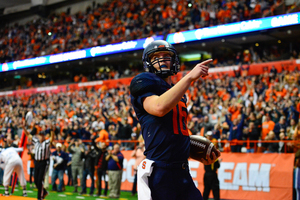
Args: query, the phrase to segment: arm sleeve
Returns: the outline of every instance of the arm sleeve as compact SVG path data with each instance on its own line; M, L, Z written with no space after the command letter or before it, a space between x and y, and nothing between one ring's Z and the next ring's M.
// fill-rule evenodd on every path
M36 127L34 127L30 133L32 135L36 135L37 131Z
M15 148L13 149L17 152L23 152L24 148L23 150L23 147L19 147L21 148Z
M34 136L33 138L32 136L32 140L33 144L34 144L38 143L38 139Z
M158 89L159 91L160 86L160 82L154 74L150 73L142 73L133 78L130 85L130 92L133 97L134 97L135 103L141 106L143 103L143 99L146 97L154 95L160 95Z
M231 119L230 121L227 115L225 115L226 123L228 124L229 128L230 128L232 124Z
M73 151L71 146L73 145L70 145L68 146L68 150L70 153L74 153L74 151Z
M0 152L0 168L4 169L5 165L3 157Z
M62 157L56 156L56 164L58 164L58 165L62 163L63 163L64 159Z
M253 104L256 105L258 97L258 96L255 90L253 92Z
M238 125L238 129L242 129L244 123L245 115L246 114L242 114L242 117L240 123Z
M238 135L238 139L241 140L242 140L243 132L243 127L245 116L245 114L242 114L241 122L238 124L238 130L237 131Z
M299 117L299 113L292 105L291 108L294 114L293 119L296 121L298 121Z

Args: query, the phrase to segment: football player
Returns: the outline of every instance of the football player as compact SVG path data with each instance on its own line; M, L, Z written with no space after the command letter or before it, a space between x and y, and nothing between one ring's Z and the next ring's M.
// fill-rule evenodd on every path
M11 176L13 172L16 172L18 177L20 181L20 185L22 186L23 190L23 196L27 196L26 189L26 181L23 168L22 160L18 154L18 152L22 152L23 151L23 147L21 148L16 148L12 147L5 149L1 149L0 158L0 166L4 171L3 184L5 188L5 192L4 195L9 197L9 193L8 189L10 182Z
M201 194L195 185L189 172L188 162L190 147L190 140L187 128L187 115L186 98L185 93L193 81L208 75L208 68L206 64L210 63L212 58L196 65L190 72L174 85L172 83L171 76L177 73L180 67L179 57L174 47L169 43L163 40L152 41L144 50L143 55L143 61L144 67L147 72L142 73L133 78L130 85L131 98L131 102L141 125L141 130L145 143L145 153L146 159L139 164L138 173L138 198L144 200L148 199L161 200L194 200L203 199ZM213 159L201 160L204 164L208 165L214 162L220 155L219 151L217 156L213 152Z

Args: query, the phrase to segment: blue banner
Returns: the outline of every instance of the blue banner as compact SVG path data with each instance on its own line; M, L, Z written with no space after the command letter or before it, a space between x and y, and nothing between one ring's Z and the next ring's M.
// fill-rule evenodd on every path
M137 50L143 49L151 42L155 40L162 40L164 36L157 36L153 37L150 37L142 39L132 41L128 41L120 43L94 47L86 49L57 54L27 59L6 63L0 64L0 72L10 71L13 70L17 70L31 67L40 66L57 63L75 60L88 58L102 56L112 54L120 53Z
M168 35L166 40L170 43L173 44L183 43L187 42L196 41L218 37L244 33L256 31L269 29L299 24L299 20L300 12L296 13L288 14L276 16L264 18L245 21L233 23L211 27L204 28L188 31L173 33Z

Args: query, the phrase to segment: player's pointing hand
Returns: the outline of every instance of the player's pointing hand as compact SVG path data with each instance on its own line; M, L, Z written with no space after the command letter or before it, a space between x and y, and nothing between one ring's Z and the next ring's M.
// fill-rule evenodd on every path
M193 81L201 77L206 77L208 75L208 71L209 67L207 66L206 65L213 61L213 59L210 59L206 60L202 62L197 64L191 71L188 75L189 75L192 80Z

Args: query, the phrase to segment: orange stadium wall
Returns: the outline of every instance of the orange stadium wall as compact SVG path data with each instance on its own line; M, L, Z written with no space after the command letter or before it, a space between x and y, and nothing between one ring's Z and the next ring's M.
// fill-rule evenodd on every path
M36 88L11 91L0 92L0 96L21 95L28 95L33 94L39 92L51 92L55 93L62 92L66 92L68 89L73 90L77 90L81 88L87 88L94 87L96 90L102 88L111 88L115 87L119 84L129 85L132 78L125 78L113 80L94 81L81 83L72 84L66 85L52 86ZM295 60L290 60L271 62L265 63L253 64L249 65L248 75L258 75L270 70L272 66L275 66L279 73L284 69L290 71L294 71L296 68L300 70L300 59ZM227 74L230 76L234 76L234 71L238 70L240 66L231 66L227 67L210 68L208 72L212 75L223 74ZM180 79L183 75L188 72L181 72L172 78L175 82ZM247 65L243 65L243 67L247 67Z
M221 166L218 171L218 174L220 182L220 198L225 199L247 200L253 199L266 200L273 199L271 200L292 199L293 193L293 174L294 154L279 154L275 153L269 154L257 153L253 154L249 153L222 153L221 158ZM135 161L131 156L132 151L123 151L124 158L124 170L122 178L122 184L121 189L127 191L131 191L134 179L133 168ZM189 160L190 172L197 187L203 194L204 187L203 183L204 167L202 163L194 160ZM29 180L29 171L30 161L28 160L27 149L26 149L23 155L23 163L26 179ZM54 162L50 161L49 182L51 182L51 175L53 163ZM90 186L90 180L89 178L86 185ZM67 177L65 174L64 181L67 182ZM212 194L209 195L213 198Z

